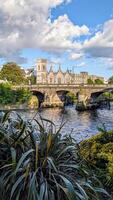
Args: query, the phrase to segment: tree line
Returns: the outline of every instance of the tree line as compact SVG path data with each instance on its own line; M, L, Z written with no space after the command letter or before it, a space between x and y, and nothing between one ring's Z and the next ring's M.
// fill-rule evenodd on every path
M32 76L26 77L26 75L25 70L20 67L20 66L13 62L9 62L5 64L4 64L0 72L0 79L7 81L12 84L23 84L21 83L26 84L34 84L36 83L36 79L35 76L31 75Z

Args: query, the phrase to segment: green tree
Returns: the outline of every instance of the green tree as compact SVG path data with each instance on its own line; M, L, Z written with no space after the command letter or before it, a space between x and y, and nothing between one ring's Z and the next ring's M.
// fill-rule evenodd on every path
M95 78L95 84L100 85L105 83L101 80L102 79L97 78L96 80Z
M113 76L109 78L108 82L109 84L113 84Z
M29 84L30 82L31 85L35 85L36 83L36 77L32 75L33 76L31 76L26 79L26 83Z
M27 103L29 100L32 94L28 89L19 89L15 91L14 92L11 88L11 87L12 86L7 83L3 84L0 84L0 103L1 105L16 104L20 104Z
M68 101L69 104L74 104L76 102L77 98L72 92L68 92L66 95L66 97Z
M87 84L91 85L95 83L93 81L90 77L88 80L87 78Z
M12 103L13 99L14 101L13 95L13 91L11 90L11 86L7 83L5 84L0 84L0 104L6 105Z
M14 84L20 84L24 82L24 72L17 64L13 62L9 62L9 63L4 64L2 69L1 70L1 78L10 82Z
M31 93L28 89L20 89L15 92L16 102L20 104L27 102L28 102L28 101L30 98L32 94Z

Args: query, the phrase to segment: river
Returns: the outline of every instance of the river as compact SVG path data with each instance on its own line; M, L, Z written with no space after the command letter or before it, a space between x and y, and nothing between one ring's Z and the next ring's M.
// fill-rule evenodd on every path
M57 127L59 127L62 121L66 122L64 126L61 131L62 135L65 134L71 134L78 142L85 139L90 137L98 132L97 127L102 127L103 123L104 123L107 130L109 130L113 129L113 105L112 103L111 110L105 109L98 109L94 111L88 111L80 112L76 111L74 106L72 107L66 107L64 112L61 108L52 108L42 109L42 111L40 111L40 115L45 118L53 121ZM37 111L32 111L18 111L21 115L22 117L26 119L30 119L34 117L36 114L36 119L39 116Z

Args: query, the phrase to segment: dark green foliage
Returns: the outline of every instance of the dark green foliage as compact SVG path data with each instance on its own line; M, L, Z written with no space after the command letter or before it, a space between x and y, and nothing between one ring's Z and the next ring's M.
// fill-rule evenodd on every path
M28 102L29 98L30 100L31 95L32 95L30 91L26 89L20 89L14 92L15 98L15 102L19 103L20 104L27 102Z
M8 84L0 84L0 104L4 104L4 105L12 103L13 99L13 91L11 90L11 86Z
M26 80L26 84L28 84L35 85L36 83L36 77L32 75L33 76L28 77Z
M1 70L1 78L10 82L14 84L22 84L24 81L24 72L16 63L10 62L5 64L4 64L2 69Z
M0 84L0 104L4 105L17 104L21 104L27 102L28 102L29 98L31 97L31 93L27 90L25 89L21 89L14 91L11 89L11 85L10 85L6 83L7 84Z
M100 169L100 170L102 177L100 177L101 180L106 187L111 191L113 190L113 131L106 131L106 129L104 128L99 128L99 130L101 133L89 139L82 142L81 145L81 153L84 158L93 166L96 166L95 171L96 172L98 173L98 169Z
M87 84L92 85L94 84L94 81L93 80L89 78L88 80L87 78Z
M109 78L108 82L109 84L113 84L113 76Z
M105 92L105 94L104 92L102 96L106 98L107 99L113 99L113 94L109 92Z
M79 152L79 147L73 139L69 136L62 137L60 133L61 127L57 131L53 122L41 118L30 121L24 121L19 115L12 113L6 113L5 115L1 113L0 126L0 196L1 200L68 200L100 200L109 199L109 195L107 193L102 187L102 185L93 172L88 164L80 157Z
M66 98L69 104L73 104L77 101L77 97L75 96L76 95L71 92L69 92L66 94Z
M104 84L104 82L100 79L95 79L95 82L94 83L98 85Z

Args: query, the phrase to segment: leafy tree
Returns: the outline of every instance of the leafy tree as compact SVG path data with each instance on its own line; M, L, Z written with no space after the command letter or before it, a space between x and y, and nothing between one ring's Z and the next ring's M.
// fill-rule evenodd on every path
M91 138L84 141L80 144L80 148L81 154L82 154L84 159L85 159L93 165L91 166L96 166L95 171L95 172L99 173L98 172L97 168L99 168L101 173L103 172L103 176L100 176L100 179L107 188L111 190L112 193L113 189L113 131L107 131L103 124L103 126L102 128L98 128L99 132L100 133L92 137ZM112 197L111 199L113 199Z
M108 99L111 98L109 99L113 99L113 94L110 92L106 92L102 94L102 96Z
M33 76L28 77L26 81L27 84L31 83L29 84L33 85L36 84L36 77L32 75Z
M95 78L95 84L100 85L105 83L101 80L102 79L97 78L96 80Z
M87 78L87 84L91 85L95 83L93 81L90 77L88 80Z
M77 98L72 92L68 92L66 95L66 98L69 104L74 104L76 102Z
M10 85L6 83L7 84L0 84L0 104L4 104L5 105L10 104L13 100L13 93L11 89L11 86Z
M21 103L29 102L27 101L29 100L31 96L31 92L29 90L25 89L21 89L17 90L15 94L16 98L16 102Z
M113 76L109 78L108 82L109 84L113 84Z
M0 79L2 79L1 74L1 70L0 73Z
M11 89L11 85L10 85L7 83L3 84L0 84L0 103L1 105L14 104L22 104L26 102L28 102L29 98L30 100L31 95L32 95L30 91L26 89L21 89L14 91Z
M9 63L4 64L2 69L1 70L1 75L2 79L6 80L14 84L20 84L24 82L24 72L17 64L13 62L9 62Z

